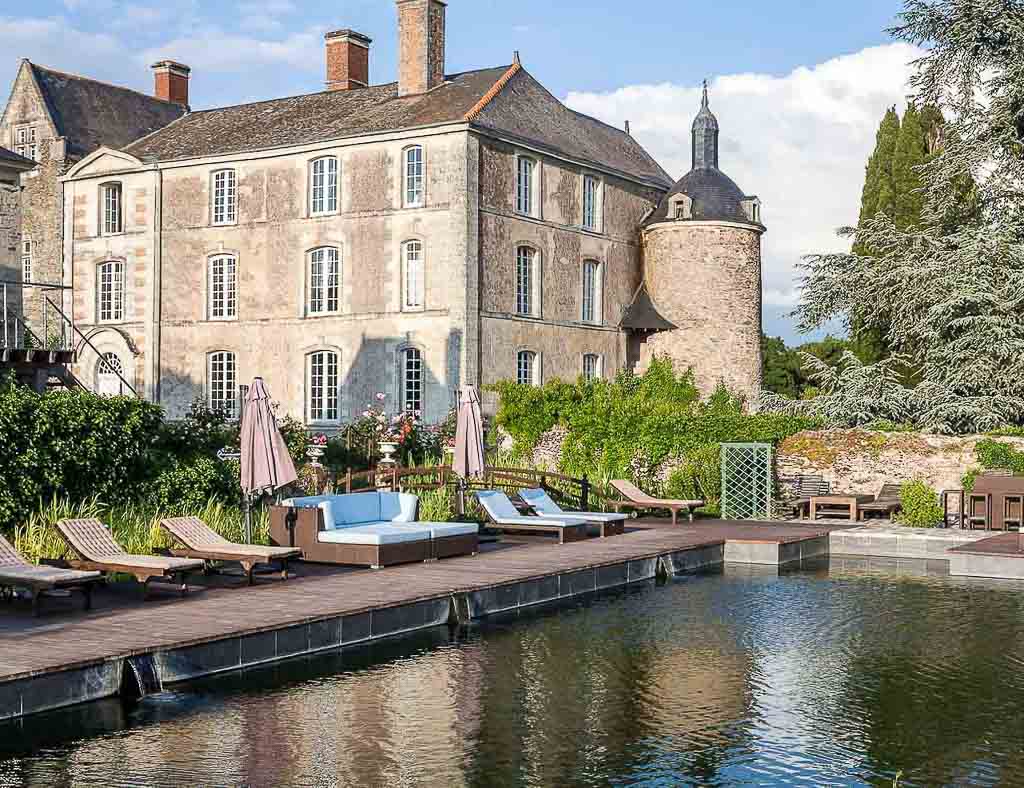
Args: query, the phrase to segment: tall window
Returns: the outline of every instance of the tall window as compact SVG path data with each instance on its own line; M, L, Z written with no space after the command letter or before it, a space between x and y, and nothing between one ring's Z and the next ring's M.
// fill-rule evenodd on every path
M208 403L211 410L221 412L226 418L233 419L237 414L237 391L236 358L234 353L227 351L219 351L208 354L207 384L208 394Z
M402 407L405 412L418 415L422 412L423 400L423 362L421 350L414 348L409 348L401 352L402 372Z
M517 186L516 209L520 214L534 215L534 184L535 164L534 160L526 157L518 157L517 162Z
M117 234L123 232L122 205L122 192L121 183L106 184L101 187L102 201L102 220L101 227L103 235Z
M535 315L536 306L535 301L536 267L537 252L530 247L522 246L517 249L516 264L516 312L521 315L531 316Z
M310 210L313 215L318 215L334 213L338 211L338 159L334 157L324 157L313 161L311 165L310 191Z
M221 170L213 174L213 192L212 221L214 225L225 225L234 224L237 219L237 212L236 175L234 170Z
M208 320L221 320L232 319L237 316L237 259L231 255L217 255L209 259L208 270Z
M539 384L538 373L537 354L532 351L519 351L517 357L517 382L520 384L533 386Z
M33 260L32 255L32 240L26 237L22 239L21 258L22 280L25 282L32 282L32 277Z
M419 241L409 241L403 244L404 288L403 308L407 310L420 309L424 307L424 271L423 244Z
M589 260L583 262L582 317L583 322L592 323L601 323L602 311L600 264L596 261Z
M583 228L597 232L600 228L601 192L601 183L597 178L588 175L584 177L583 186Z
M308 310L309 314L327 314L339 312L341 272L340 253L336 247L323 247L312 251L309 256L309 299Z
M123 320L124 314L124 263L120 261L109 261L99 265L97 269L97 313L99 322L115 322Z
M404 198L406 207L418 207L423 205L424 199L424 173L423 150L421 146L413 146L404 151Z
M338 389L338 354L331 351L318 351L307 356L307 418L309 422L318 423L336 422L340 419Z
M124 393L124 385L122 381L124 374L124 366L116 353L109 352L101 355L96 368L96 378L95 387L96 393L102 396L117 396Z
M584 379L589 381L600 378L602 373L601 368L601 357L596 354L584 354L582 362L583 369L582 371Z

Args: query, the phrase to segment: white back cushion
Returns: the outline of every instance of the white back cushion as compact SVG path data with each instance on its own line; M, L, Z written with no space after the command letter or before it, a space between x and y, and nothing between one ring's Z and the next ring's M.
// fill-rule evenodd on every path
M494 490L477 492L476 495L479 502L492 518L500 518L519 517L520 515L518 511L504 492Z
M414 495L402 493L380 493L380 521L407 523L415 521L419 499Z
M548 494L544 489L525 489L520 491L520 497L532 506L538 512L542 514L557 515L564 512L553 499Z

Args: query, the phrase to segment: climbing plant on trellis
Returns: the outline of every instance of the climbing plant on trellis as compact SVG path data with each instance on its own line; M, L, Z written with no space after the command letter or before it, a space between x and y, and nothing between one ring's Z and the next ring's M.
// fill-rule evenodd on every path
M721 502L721 515L723 519L768 519L770 515L773 489L773 449L771 444L751 443L728 443L721 446L722 497Z

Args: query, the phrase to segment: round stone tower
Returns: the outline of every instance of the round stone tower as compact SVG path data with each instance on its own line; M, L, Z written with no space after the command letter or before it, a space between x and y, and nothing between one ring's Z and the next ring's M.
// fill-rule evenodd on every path
M692 128L692 169L669 192L643 226L643 242L645 257L644 286L649 304L670 326L634 333L634 356L642 367L655 355L670 356L679 372L691 367L701 393L710 394L721 381L750 403L756 402L762 384L761 329L762 322L761 235L767 230L762 223L760 200L745 193L719 169L719 124L709 108L706 82L701 106Z

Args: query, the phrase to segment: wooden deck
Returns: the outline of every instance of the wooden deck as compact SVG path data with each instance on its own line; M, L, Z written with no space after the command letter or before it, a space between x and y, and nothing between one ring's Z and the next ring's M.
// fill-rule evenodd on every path
M1024 559L1024 535L1016 532L1007 532L985 538L981 538L975 542L949 549L951 553L995 556L1006 558Z
M155 593L151 600L143 603L137 589L128 583L97 591L94 610L83 612L78 598L44 600L44 616L34 619L24 604L0 604L0 692L14 681L125 659L134 655L178 649L380 610L584 570L607 567L735 541L744 544L790 544L825 536L831 528L710 521L671 527L664 521L634 521L625 535L562 545L535 539L490 546L477 556L401 566L376 571L297 565L298 576L286 582L270 579L260 580L255 587L244 587L244 579L231 580L231 585L194 586L194 592L184 597Z

